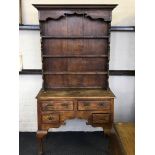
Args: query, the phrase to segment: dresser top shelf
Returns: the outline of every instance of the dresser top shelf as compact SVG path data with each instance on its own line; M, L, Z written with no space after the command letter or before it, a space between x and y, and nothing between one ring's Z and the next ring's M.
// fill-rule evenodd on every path
M67 98L95 98L93 99L98 98L98 99L101 98L114 98L115 96L112 92L111 90L95 89L78 89L70 90L72 89L62 90L51 90L45 91L42 89L41 89L36 98L42 100L54 99L59 98L59 99L64 98L62 99Z
M39 9L52 9L50 8L58 9L69 8L69 9L71 8L76 9L80 9L78 8L83 9L87 8L90 9L96 8L103 9L113 9L119 4L32 4L33 6Z

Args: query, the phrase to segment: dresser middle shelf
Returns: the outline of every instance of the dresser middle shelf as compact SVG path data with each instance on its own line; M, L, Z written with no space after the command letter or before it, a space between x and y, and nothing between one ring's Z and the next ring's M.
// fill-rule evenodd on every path
M101 58L99 57L105 58L109 56L107 55L94 55L90 54L92 55L42 55L43 58L94 58L98 57Z
M45 75L52 74L63 74L61 75L66 74L71 74L75 75L78 74L76 75L80 74L83 75L81 74L85 75L89 75L98 74L103 74L104 75L109 73L107 72L67 72L69 71L65 72L45 72L43 71L44 76Z
M41 35L42 39L109 39L109 36L98 36L100 35L96 36L85 36L81 35L77 36L59 36L55 35L57 36L53 35L51 36L42 36Z

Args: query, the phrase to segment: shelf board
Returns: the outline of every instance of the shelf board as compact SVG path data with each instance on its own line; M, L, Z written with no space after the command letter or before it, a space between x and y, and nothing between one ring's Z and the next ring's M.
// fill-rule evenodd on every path
M67 74L71 75L70 74L76 75L80 74L79 75L83 74L81 75L89 75L100 74L105 75L103 74L108 74L108 72L43 72L44 75L48 75L52 74L61 75L59 74L63 75Z
M42 39L107 39L110 37L108 36L42 36Z
M49 90L55 90L62 89L60 90L67 89L67 90L74 89L82 89L86 90L87 89L92 89L90 90L95 89L103 89L103 87L101 86L93 86L89 87L85 86L73 87L72 86L66 87L62 87L64 86L60 87L46 88Z
M43 58L71 58L69 57L74 58L86 58L84 57L89 58L93 58L96 57L94 58L98 57L101 58L99 57L104 57L102 58L107 57L109 56L107 55L42 55Z

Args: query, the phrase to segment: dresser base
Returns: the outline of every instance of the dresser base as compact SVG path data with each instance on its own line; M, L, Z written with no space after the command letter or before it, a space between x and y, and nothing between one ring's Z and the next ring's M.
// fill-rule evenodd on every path
M84 89L86 90L51 90L47 91L41 90L37 96L38 118L38 130L37 134L38 144L38 155L42 155L44 150L43 146L43 142L50 128L58 128L62 125L65 125L65 121L69 119L73 119L75 118L87 120L87 125L90 125L94 127L102 127L105 135L109 136L112 128L113 121L114 107L114 94L109 90L96 89L88 90Z

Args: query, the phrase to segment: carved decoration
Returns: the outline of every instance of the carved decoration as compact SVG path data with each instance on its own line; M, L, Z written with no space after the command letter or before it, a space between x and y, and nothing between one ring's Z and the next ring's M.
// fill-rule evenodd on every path
M41 21L55 20L59 20L67 16L72 16L70 15L79 16L83 16L84 18L88 18L92 20L101 20L106 22L110 22L111 20L111 15L109 11L105 11L98 13L91 11L80 10L80 11L78 10L74 11L76 10L70 11L72 10L56 11L55 11L51 10L53 11L48 11L44 12L43 16L41 13L40 20Z

